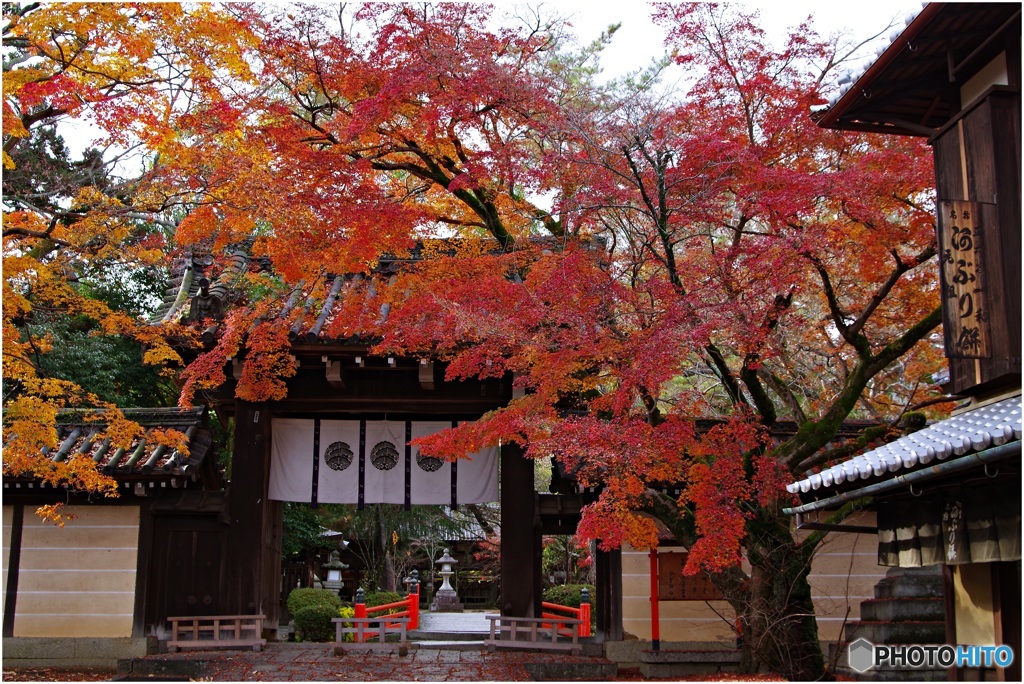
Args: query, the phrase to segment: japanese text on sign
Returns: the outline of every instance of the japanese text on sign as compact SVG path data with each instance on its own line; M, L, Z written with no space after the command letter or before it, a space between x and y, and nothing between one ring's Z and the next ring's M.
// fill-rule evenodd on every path
M659 600L716 600L724 598L723 594L716 588L706 574L702 572L688 576L681 574L687 559L688 553L668 552L658 554L658 560Z
M987 301L984 287L984 276L982 262L982 232L980 208L977 202L959 201L943 201L940 205L939 238L939 251L941 262L943 308L947 356L963 358L983 358L989 356L988 343L989 334Z

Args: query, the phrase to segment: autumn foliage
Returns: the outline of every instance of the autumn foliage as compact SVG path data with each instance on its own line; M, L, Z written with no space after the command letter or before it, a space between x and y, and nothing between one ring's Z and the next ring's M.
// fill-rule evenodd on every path
M938 325L930 152L918 140L840 133L817 128L809 113L824 102L848 48L803 26L779 49L770 44L750 16L705 3L665 4L654 11L686 86L670 91L645 78L603 83L593 63L610 33L583 47L566 42L563 24L540 16L497 23L493 7L473 4L362 5L352 14L322 8L118 3L61 5L5 11L5 41L25 57L4 71L4 165L13 170L32 137L58 121L90 121L98 143L141 155L141 172L97 185L81 180L51 205L4 198L4 472L35 472L39 445L53 446L56 409L97 403L85 390L39 376L31 358L48 340L27 334L24 322L46 309L91 319L106 333L130 335L147 346L147 360L179 374L185 405L225 382L233 359L245 354L236 394L250 401L281 399L293 373L288 332L302 310L338 298L324 336L373 338L377 352L443 360L448 380L511 375L522 395L500 410L420 442L423 452L454 457L500 442L518 441L532 458L556 457L581 484L602 488L577 532L608 547L657 545L653 514L691 548L687 569L735 580L740 557L762 558L756 544L796 545L779 513L787 480L884 436L909 407L935 399L941 354L931 337ZM75 287L75 264L114 255L121 269L164 264L187 249L212 255L211 274L225 273L228 247L240 245L272 267L243 269L230 282L239 295L209 344L170 319L159 327L109 308ZM880 427L846 444L833 439L850 416L875 420ZM46 475L87 487L110 486L74 469ZM407 262L387 280L373 276L382 255ZM806 663L789 670L797 677L814 672ZM738 613L750 603L733 592Z
M203 5L187 10L176 4L122 3L4 5L3 153L4 177L3 278L4 474L28 474L46 483L115 496L114 480L97 472L91 459L76 456L57 463L40 455L40 448L57 449L56 417L59 410L78 407L106 409L98 439L110 438L114 447L128 447L143 431L109 403L78 383L40 373L40 356L58 352L48 322L61 319L89 329L92 336L130 336L147 346L147 361L156 364L181 362L178 352L167 341L167 333L95 295L89 269L99 264L114 280L162 264L167 254L167 218L173 214L177 189L166 186L154 170L126 176L125 168L146 155L160 154L164 145L174 140L188 101L214 96L216 79L228 76L236 83L251 77L243 58L248 34L233 16ZM57 123L73 121L97 137L81 162L73 162L53 135ZM182 434L149 435L173 448ZM41 514L61 522L59 508L41 509ZM107 159L97 150L107 147ZM239 42L222 38L233 34Z

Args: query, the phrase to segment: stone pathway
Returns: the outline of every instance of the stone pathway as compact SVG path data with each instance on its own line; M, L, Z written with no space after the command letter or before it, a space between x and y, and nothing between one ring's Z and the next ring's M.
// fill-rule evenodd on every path
M270 643L263 652L239 651L198 651L157 655L136 659L134 672L120 672L123 679L176 675L184 678L224 681L469 681L481 682L504 681L532 681L530 669L542 664L559 668L559 672L571 674L573 666L609 665L609 661L602 657L575 656L558 653L470 650L464 651L417 649L402 657L396 652L351 651L341 656L334 655L332 645L311 643ZM574 679L579 677L563 676L558 679Z
M419 631L426 633L477 633L483 635L489 634L490 623L485 616L489 614L497 614L497 610L485 612L444 613L433 613L421 610Z

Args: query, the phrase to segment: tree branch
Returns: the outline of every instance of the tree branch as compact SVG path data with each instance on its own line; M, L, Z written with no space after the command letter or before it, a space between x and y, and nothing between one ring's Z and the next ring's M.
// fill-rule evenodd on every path
M904 273L932 258L936 253L936 246L931 244L915 257L913 262L904 262L894 248L891 252L896 262L896 266L887 279L879 288L873 296L868 304L854 323L850 326L849 331L852 335L858 335L870 317L892 289Z

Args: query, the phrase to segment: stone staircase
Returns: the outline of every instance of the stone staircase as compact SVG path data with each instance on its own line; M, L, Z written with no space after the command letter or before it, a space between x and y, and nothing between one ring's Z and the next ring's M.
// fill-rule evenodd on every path
M847 660L848 644L862 638L875 645L914 644L946 644L943 578L941 568L934 566L923 568L892 568L874 587L875 598L862 601L860 608L861 620L851 622L846 631L846 640L837 645L839 650L836 673L860 681L945 681L948 673L944 668L911 670L905 669L874 668L862 674L850 668Z

